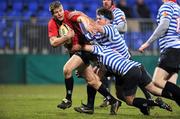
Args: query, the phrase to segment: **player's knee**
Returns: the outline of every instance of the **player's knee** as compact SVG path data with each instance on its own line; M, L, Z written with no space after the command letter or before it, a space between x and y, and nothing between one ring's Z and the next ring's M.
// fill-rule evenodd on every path
M161 85L162 81L160 80L154 80L153 82L156 86L161 87L163 87Z
M87 83L92 86L96 85L96 82L93 80L88 80Z
M87 80L88 85L90 85L96 89L100 88L99 87L98 82L95 80L89 80L88 82Z
M126 102L127 105L132 106L133 104L134 97L133 99L133 97L129 97L129 96L125 98Z
M72 72L71 68L65 67L64 66L63 71L65 78L70 78L72 76Z

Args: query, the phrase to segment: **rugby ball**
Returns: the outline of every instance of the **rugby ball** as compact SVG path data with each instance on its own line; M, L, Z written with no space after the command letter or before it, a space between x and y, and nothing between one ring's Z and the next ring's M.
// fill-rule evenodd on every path
M62 24L59 28L59 34L60 36L64 36L67 35L67 34L70 29L70 27L66 24ZM68 39L66 42L66 44L71 44L71 39Z

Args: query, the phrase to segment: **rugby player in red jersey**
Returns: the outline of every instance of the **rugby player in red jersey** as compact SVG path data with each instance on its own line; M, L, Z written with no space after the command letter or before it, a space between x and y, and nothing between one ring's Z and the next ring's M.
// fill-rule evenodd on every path
M77 52L73 53L74 49L79 49L84 42L85 40L83 42L84 37L80 28L79 23L83 23L84 24L87 31L91 32L93 25L90 25L92 21L90 22L85 16L81 15L76 15L72 17L68 17L68 15L72 12L65 10L65 12L62 5L59 1L55 1L50 4L49 9L53 16L50 20L48 24L48 32L51 45L55 47L59 46L65 43L67 40L72 39L72 43L70 47L67 47L70 53L71 57L66 63L64 66L63 70L65 78L66 92L66 97L58 106L58 108L65 109L71 107L72 103L73 80L72 73L73 69L78 69L78 70L85 79L89 85L93 87L100 93L109 100L110 103L112 107L111 108L111 113L112 111L116 112L121 102L116 99L109 93L101 82L97 75L93 72L93 68L92 67L89 63L89 56L90 55L85 52ZM69 32L64 36L60 36L58 32L59 28L63 23L67 24L71 29L70 31L75 31L73 32Z

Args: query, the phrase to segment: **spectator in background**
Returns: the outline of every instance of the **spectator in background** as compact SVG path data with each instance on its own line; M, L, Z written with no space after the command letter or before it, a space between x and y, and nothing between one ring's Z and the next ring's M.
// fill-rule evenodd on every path
M116 5L116 7L120 9L124 12L126 17L128 18L132 18L131 10L127 5L127 4L126 0L119 0L119 1Z
M32 14L30 18L30 21L27 22L23 24L22 28L21 29L23 43L21 44L24 46L27 48L28 48L30 54L34 54L39 53L41 49L40 49L39 45L40 45L41 35L40 37L41 31L41 25L37 23L37 19L36 15Z
M134 17L137 18L144 18L149 19L151 18L151 14L149 9L145 3L144 0L136 0L136 3L133 10L134 14ZM148 20L141 20L140 22L139 20L140 32L152 31L153 29L153 25L152 21Z
M135 17L138 18L150 18L151 14L150 15L150 11L144 2L144 0L136 0L135 6L134 7L134 11L133 9Z

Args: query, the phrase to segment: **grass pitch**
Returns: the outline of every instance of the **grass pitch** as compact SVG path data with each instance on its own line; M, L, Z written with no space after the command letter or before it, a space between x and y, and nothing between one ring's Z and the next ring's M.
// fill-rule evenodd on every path
M124 102L123 104L120 108L117 115L113 116L109 115L109 111L110 107L104 108L98 108L99 104L102 102L103 98L101 95L97 94L96 98L95 107L95 112L93 115L83 114L78 113L74 111L73 107L81 105L81 101L86 102L86 89L85 85L75 85L74 87L73 98L73 105L71 108L64 110L59 109L55 106L64 98L65 94L65 86L63 85L0 85L0 119L117 119L115 118L122 119L144 119L142 118L151 119L180 119L180 108L173 102L169 100L164 100L168 103L173 107L173 112L169 112L165 110L163 110L157 107L151 110L151 115L149 116L145 116L141 114L139 110L133 107L127 106ZM142 96L142 94L139 90L137 96ZM113 90L112 89L112 94L115 94ZM114 86L111 88L114 89Z

